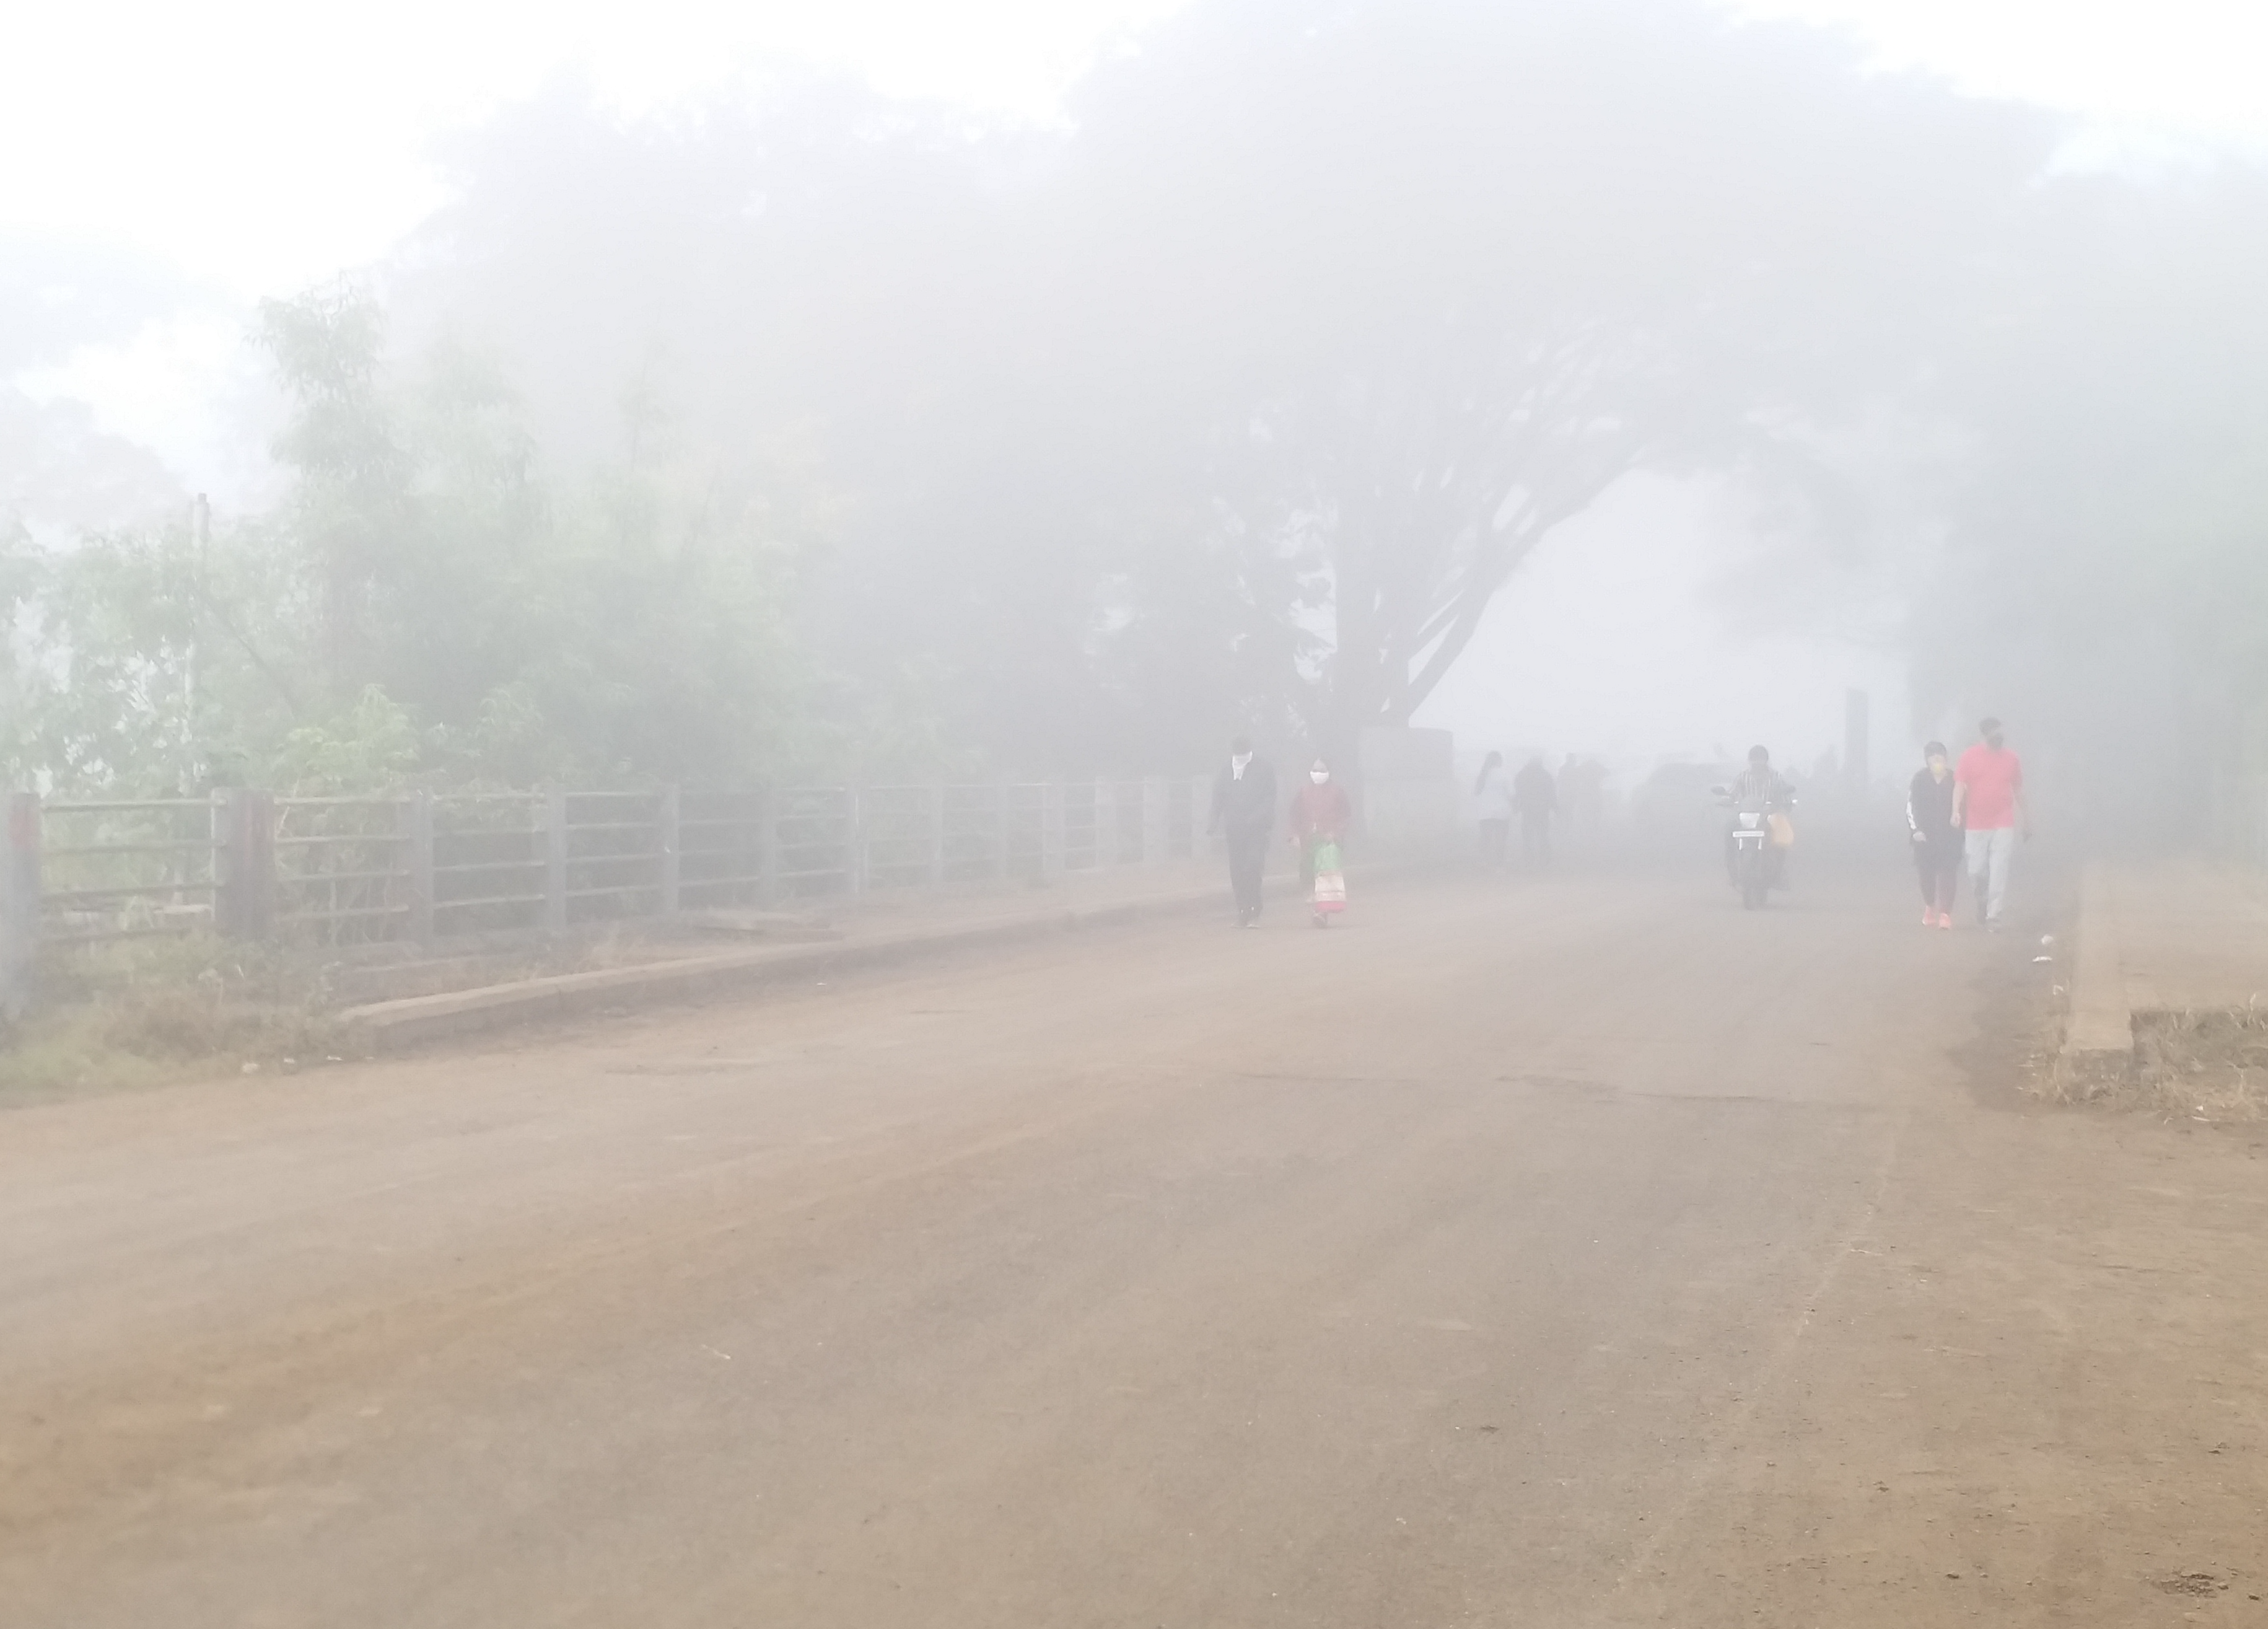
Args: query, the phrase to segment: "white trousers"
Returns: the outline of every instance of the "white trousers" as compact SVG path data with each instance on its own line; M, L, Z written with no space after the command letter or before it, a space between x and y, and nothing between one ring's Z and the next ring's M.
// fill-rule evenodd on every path
M1970 829L1964 834L1964 856L1971 888L1971 896L1984 920L1998 921L2002 916L2010 864L2018 834L2013 827L1987 829Z

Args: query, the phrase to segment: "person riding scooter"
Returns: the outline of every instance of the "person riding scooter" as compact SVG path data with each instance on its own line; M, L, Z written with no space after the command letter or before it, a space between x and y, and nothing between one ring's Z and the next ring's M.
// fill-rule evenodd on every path
M1793 826L1788 814L1796 801L1793 786L1771 767L1768 749L1761 744L1750 748L1747 767L1723 790L1726 801L1736 810L1748 809L1762 813L1769 826L1769 886L1776 888L1783 884L1786 851L1793 843ZM1738 815L1734 826L1727 828L1725 848L1728 874L1736 888L1741 886L1736 836Z

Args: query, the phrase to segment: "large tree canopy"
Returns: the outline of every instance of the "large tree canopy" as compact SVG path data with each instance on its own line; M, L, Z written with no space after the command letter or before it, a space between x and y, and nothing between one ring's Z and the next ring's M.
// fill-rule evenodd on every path
M1867 77L1835 46L1794 30L1729 27L1693 8L1672 4L1477 6L1426 0L1322 9L1271 3L1201 9L1096 85L1074 146L1075 190L1099 245L1093 280L1127 265L1110 327L1136 337L1129 372L1170 365L1203 384L1183 408L1198 423L1253 428L1225 490L1255 526L1310 529L1329 560L1334 634L1315 721L1326 733L1368 722L1403 723L1466 648L1490 600L1543 537L1635 468L1730 462L1797 427L1816 433L1920 378L2050 151L2045 123L1901 78Z
M74 663L111 675L88 692L209 703L241 679L238 755L254 762L292 732L354 730L379 698L414 723L426 759L519 778L539 770L720 778L862 759L879 769L1154 770L1184 766L1237 724L1339 748L1359 726L1410 719L1543 540L1636 469L1744 482L1794 584L1818 561L1857 562L1928 608L1911 638L1925 703L2071 712L2070 697L2213 697L2220 736L2256 731L2257 535L2259 194L2257 179L2088 177L2059 169L2055 121L1863 66L1836 40L1793 26L1738 25L1700 0L1199 0L1093 71L1058 129L1002 130L820 80L748 85L696 111L624 121L560 88L499 116L458 149L456 196L360 295L320 295L271 309L266 336L294 404L284 510L222 531L246 603L201 587L195 625L136 652L136 616L19 544L4 586L18 600L18 687L45 695ZM114 538L85 564L117 591L180 579L176 544ZM168 689L166 652L195 651L199 678ZM2182 598L2200 575L2242 591Z
M2051 150L2045 122L1904 78L1867 76L1843 48L1798 29L1734 26L1692 4L1226 0L1194 8L1094 76L1061 136L983 137L808 89L687 126L614 128L569 100L539 103L468 152L464 202L438 225L412 303L500 343L570 435L630 376L741 460L813 448L846 504L814 615L818 646L867 684L914 675L956 733L1003 761L1155 763L1239 714L1335 739L1366 721L1404 721L1463 651L1489 601L1541 539L1631 468L1756 460L1924 379Z

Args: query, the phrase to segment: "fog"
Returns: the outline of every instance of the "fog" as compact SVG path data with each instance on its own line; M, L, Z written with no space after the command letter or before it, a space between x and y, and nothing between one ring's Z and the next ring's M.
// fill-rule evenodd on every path
M333 779L1182 773L1246 729L1283 751L1351 754L1366 727L1447 726L1462 745L1597 754L1624 776L1765 741L1800 765L1839 747L1845 691L1872 697L1879 772L1999 711L2083 819L2123 839L2201 837L2263 767L2258 376L2268 204L2209 69L2186 92L2218 132L2170 122L2198 17L2128 33L1979 30L1935 63L1916 16L1849 34L1847 7L1198 2L1033 19L1003 11L967 41L877 11L828 29L752 20L704 77L686 18L574 23L593 66L564 73L489 14L420 85L431 166L367 154L319 174L279 141L274 184L226 243L186 224L174 157L91 146L89 195L164 223L171 261L55 190L18 180L0 261L0 483L14 614L6 748L18 785L142 792L304 772L289 739L332 741ZM405 128L370 83L416 52L423 22L384 46L340 106ZM217 505L185 591L188 501ZM204 138L256 150L239 109Z
M195 7L15 6L0 55L0 1629L605 1625L785 1629L2246 1623L2267 1569L2268 1257L2261 1244L2268 1023L2268 8L2205 0L409 0L379 8L210 0Z
M1714 493L1701 485L1641 475L1627 479L1552 535L1522 569L1520 588L1494 601L1467 654L1415 716L1418 725L1454 730L1464 756L1476 761L1488 751L1578 753L1609 763L1624 792L1663 759L1724 763L1756 741L1771 741L1779 760L1805 770L1845 748L1845 697L1854 688L1867 695L1875 737L1896 750L1959 721L1927 721L1918 733L1907 713L1908 676L1894 630L1799 623L1761 630L1747 624L1737 603L1750 563Z

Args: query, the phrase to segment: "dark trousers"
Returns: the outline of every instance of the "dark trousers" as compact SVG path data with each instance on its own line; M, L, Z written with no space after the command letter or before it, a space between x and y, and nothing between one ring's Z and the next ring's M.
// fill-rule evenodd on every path
M1926 906L1949 912L1953 905L1964 853L1956 834L1953 840L1928 841L1913 844L1919 886Z
M1232 827L1226 832L1230 878L1240 918L1258 916L1262 904L1262 882L1270 834L1267 829L1241 830Z
M1532 867L1547 866L1550 862L1550 816L1549 813L1523 811L1521 817L1521 850L1524 860Z

